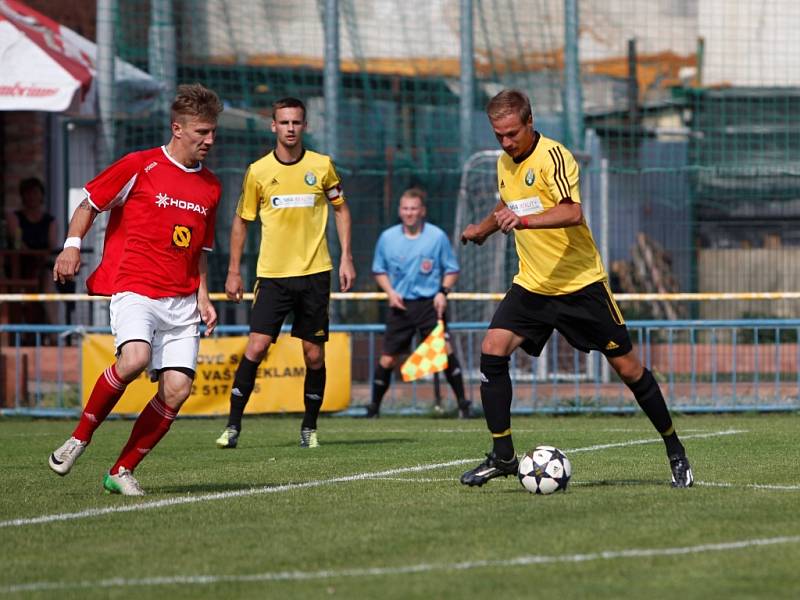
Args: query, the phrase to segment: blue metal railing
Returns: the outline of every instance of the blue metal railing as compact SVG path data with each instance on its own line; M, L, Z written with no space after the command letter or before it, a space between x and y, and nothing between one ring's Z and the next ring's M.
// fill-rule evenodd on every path
M657 375L670 407L687 412L800 410L800 319L743 319L731 320L628 321L628 328L642 361ZM512 357L511 372L515 391L514 410L519 413L632 412L639 410L631 395L598 353L587 355L574 350L562 339L555 335L539 359L517 351ZM10 341L2 350L5 385L1 388L3 412L47 416L77 414L82 393L79 377L66 377L64 357L69 345L86 333L110 333L110 328L57 325L0 325L0 334L6 334ZM380 347L380 337L385 329L383 324L351 325L333 324L330 331L346 332L352 335L353 395L349 414L354 414L369 401L370 385ZM451 339L461 360L469 397L478 402L480 342L489 323L482 322L450 323ZM422 413L430 408L432 385L427 381L405 384L396 380L384 402L385 412ZM222 335L247 335L247 325L218 325L217 332ZM22 346L23 336L32 336L32 345ZM55 368L44 369L44 361L55 361ZM22 367L28 362L27 376Z

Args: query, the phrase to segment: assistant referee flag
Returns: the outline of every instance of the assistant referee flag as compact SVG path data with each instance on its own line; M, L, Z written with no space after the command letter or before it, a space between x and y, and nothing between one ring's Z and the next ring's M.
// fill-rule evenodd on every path
M402 377L404 382L414 381L428 375L445 370L448 366L448 361L444 331L444 322L440 319L436 326L404 363L401 368Z

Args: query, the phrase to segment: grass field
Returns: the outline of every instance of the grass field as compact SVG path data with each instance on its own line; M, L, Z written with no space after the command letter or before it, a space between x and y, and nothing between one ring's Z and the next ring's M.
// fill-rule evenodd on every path
M0 565L0 597L51 598L468 598L797 598L800 593L800 414L680 417L676 422L693 463L697 483L691 490L671 490L665 453L645 417L516 417L513 424L518 452L544 442L565 449L573 464L573 478L568 492L542 498L526 493L515 478L494 480L479 490L459 485L459 474L479 461L490 443L483 421L387 417L376 421L327 417L320 422L320 448L303 451L296 446L299 418L249 418L237 450L217 451L213 442L225 423L221 420L179 420L164 441L142 464L136 473L148 496L140 499L103 495L100 481L130 432L131 422L106 422L71 474L62 480L47 469L46 458L70 433L73 422L0 419Z

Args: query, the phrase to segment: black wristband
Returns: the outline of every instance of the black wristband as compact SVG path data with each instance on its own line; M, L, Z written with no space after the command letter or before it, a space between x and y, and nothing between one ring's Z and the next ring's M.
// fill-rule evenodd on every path
M439 292L443 294L447 297L451 290L451 288L443 286L442 286L439 291Z

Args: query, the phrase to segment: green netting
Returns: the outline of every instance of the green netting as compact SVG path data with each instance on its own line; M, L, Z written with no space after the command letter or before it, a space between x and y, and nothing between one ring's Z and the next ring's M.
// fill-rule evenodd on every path
M586 154L582 159L585 211L619 291L790 291L798 289L800 199L800 47L793 41L800 26L800 4L786 0L726 2L722 0L577 1L579 35L571 40L565 29L564 0L338 0L340 72L337 140L326 139L324 0L181 0L154 2L141 0L118 2L114 23L117 55L151 73L156 54L150 30L174 36L176 82L199 81L218 91L228 109L209 165L223 178L225 196L218 223L218 248L212 260L212 288L222 290L227 264L228 231L244 168L270 148L269 106L277 98L294 94L309 105L309 148L335 153L354 218L354 250L358 273L357 291L375 290L369 271L374 243L382 229L395 222L396 202L402 189L415 183L429 189L429 219L453 233L459 211L477 218L495 202L491 162L475 164L476 171L462 179L461 156L497 147L482 111L485 102L502 87L517 86L531 94L538 127L547 135L565 140L567 123L562 106L571 93L583 99L580 123L585 134L572 145ZM460 10L471 4L475 96L471 103L473 136L466 149L460 141ZM166 141L166 117L152 113L117 121L113 155ZM796 314L794 304L740 303L710 304L682 313L713 317ZM488 283L482 279L497 259L489 251L466 257L460 291L503 291L508 281ZM565 55L577 47L580 64L580 88L571 87L564 75ZM341 305L339 315L350 320L375 320L375 307ZM646 304L636 307L637 316L661 316L657 309ZM154 6L166 11L162 20L150 18ZM503 262L503 274L514 269Z

